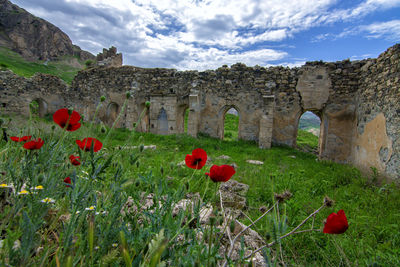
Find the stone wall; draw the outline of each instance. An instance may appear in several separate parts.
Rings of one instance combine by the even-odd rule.
[[[260,148],[268,148],[273,144],[282,144],[295,147],[299,120],[304,111],[312,111],[321,118],[321,132],[319,142],[319,158],[344,163],[352,163],[364,169],[375,168],[380,172],[393,178],[399,178],[400,146],[399,136],[400,110],[399,98],[400,48],[396,45],[388,50],[377,58],[352,62],[348,60],[328,63],[322,62],[309,62],[299,68],[269,67],[248,67],[240,63],[202,72],[194,71],[177,71],[173,69],[147,69],[130,66],[93,68],[79,72],[69,87],[57,78],[41,74],[29,79],[19,77],[9,72],[0,72],[0,106],[2,111],[26,114],[30,101],[37,99],[41,101],[41,114],[50,113],[61,107],[72,106],[88,119],[93,115],[102,95],[106,96],[106,100],[100,108],[98,118],[108,125],[112,124],[119,113],[123,111],[117,126],[132,128],[133,123],[137,121],[141,113],[145,112],[137,130],[161,134],[184,133],[184,113],[189,110],[188,134],[194,136],[201,132],[217,138],[223,138],[225,113],[232,107],[239,112],[239,138],[258,142]],[[145,101],[151,101],[150,110],[145,109]],[[126,91],[131,91],[132,98],[126,99]]]

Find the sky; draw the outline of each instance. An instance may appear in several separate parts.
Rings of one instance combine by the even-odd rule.
[[[391,46],[400,42],[400,0],[235,0],[10,0],[25,10],[54,24],[67,34],[73,43],[95,55],[104,49],[114,46],[123,54],[123,64],[151,68],[156,67],[183,70],[198,70],[215,69],[225,64],[229,66],[238,62],[251,66],[268,66],[281,65],[290,67],[303,65],[307,61],[324,60],[322,61],[358,60],[366,58],[375,58]]]

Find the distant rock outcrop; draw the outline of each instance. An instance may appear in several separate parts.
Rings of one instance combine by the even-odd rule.
[[[73,45],[69,37],[57,27],[50,23],[40,18],[36,17],[25,10],[7,0],[0,0],[0,46],[5,46],[19,53],[25,58],[29,60],[49,60],[57,58],[61,56],[71,55],[79,56],[81,60],[95,59],[95,56],[88,52],[82,50],[77,46]]]

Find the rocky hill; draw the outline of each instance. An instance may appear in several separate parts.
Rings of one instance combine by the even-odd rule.
[[[0,46],[7,47],[20,54],[26,59],[31,60],[51,60],[63,56],[71,55],[78,56],[81,60],[94,59],[96,58],[90,53],[81,49],[77,46],[73,45],[69,37],[57,27],[46,21],[33,15],[7,0],[0,0]]]

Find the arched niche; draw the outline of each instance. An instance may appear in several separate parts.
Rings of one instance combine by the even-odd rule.
[[[167,135],[168,133],[168,118],[166,110],[162,107],[160,110],[159,114],[157,118],[158,124],[158,129],[157,133],[163,135]]]
[[[108,125],[112,125],[115,121],[117,118],[119,110],[119,106],[117,103],[113,102],[110,102],[107,107],[105,116],[106,118],[106,122]]]
[[[137,131],[142,132],[149,132],[150,119],[149,118],[149,110],[150,109],[146,108],[146,103],[144,102],[139,105],[139,109],[137,115],[137,120],[138,124],[136,128]]]

